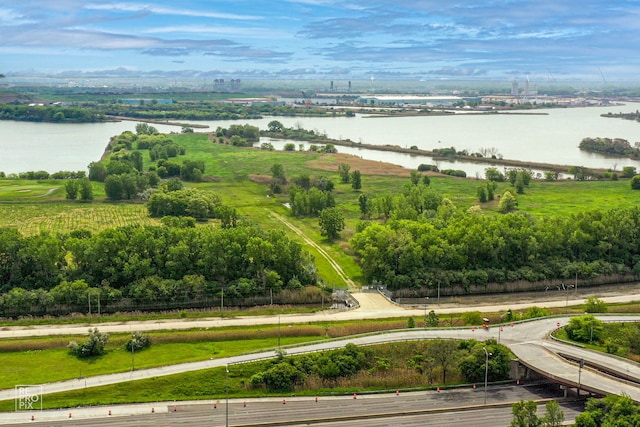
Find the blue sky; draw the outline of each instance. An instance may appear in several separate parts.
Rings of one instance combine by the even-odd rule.
[[[539,80],[640,81],[640,0],[557,0],[553,1],[503,0],[214,0],[88,1],[78,0],[0,0],[0,73],[83,71],[95,72],[120,68],[134,72],[190,70],[213,73],[236,73],[247,76],[310,78],[357,78],[474,79],[509,80],[529,75]]]

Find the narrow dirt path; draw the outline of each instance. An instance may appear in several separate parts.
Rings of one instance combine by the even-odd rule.
[[[309,245],[315,248],[330,264],[342,280],[343,280],[350,290],[355,290],[357,285],[347,276],[339,264],[321,247],[308,237],[298,228],[292,224],[282,216],[272,211],[269,211],[269,215],[277,219],[298,235]]]

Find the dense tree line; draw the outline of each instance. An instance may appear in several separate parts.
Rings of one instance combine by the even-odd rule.
[[[366,282],[385,282],[391,289],[414,288],[426,288],[457,286],[467,290],[472,285],[485,286],[490,283],[525,282],[566,279],[576,276],[587,279],[603,275],[624,274],[640,275],[640,208],[585,212],[562,218],[558,217],[537,219],[523,214],[513,213],[497,216],[476,215],[462,212],[441,205],[433,217],[422,216],[419,220],[395,219],[384,224],[362,223],[351,242],[356,254],[360,258]]]
[[[620,138],[584,138],[579,145],[579,149],[587,151],[601,153],[610,155],[623,156],[635,159],[640,158],[640,143],[636,143],[633,148],[627,140]]]
[[[165,304],[176,304],[201,306],[203,301],[219,297],[223,288],[225,299],[230,301],[278,293],[283,290],[295,290],[316,283],[315,269],[312,261],[299,244],[289,239],[284,232],[275,230],[264,231],[254,227],[242,226],[224,228],[192,227],[185,221],[186,227],[152,226],[132,226],[105,230],[95,234],[85,231],[77,231],[64,235],[41,234],[33,236],[23,236],[14,228],[0,228],[0,308],[0,312],[9,315],[37,312],[43,313],[55,306],[80,306],[86,309],[88,301],[95,306],[99,297],[103,308],[125,300],[142,305]]]
[[[11,120],[41,122],[60,122],[58,123],[72,122],[79,123],[104,121],[105,117],[100,113],[91,109],[71,107],[53,106],[30,106],[22,105],[0,104],[0,120]]]
[[[87,176],[85,171],[58,171],[50,174],[49,172],[45,171],[28,171],[26,172],[21,172],[17,174],[11,174],[7,175],[3,172],[0,172],[0,178],[16,179],[35,180],[44,180],[51,179],[56,180],[77,179],[81,179]]]

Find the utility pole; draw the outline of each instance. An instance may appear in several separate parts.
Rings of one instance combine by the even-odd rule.
[[[485,371],[484,392],[484,404],[486,407],[487,403],[487,396],[488,376],[488,361],[489,357],[491,354],[486,349],[486,347],[482,347],[485,353]]]
[[[229,387],[228,383],[229,379],[229,371],[228,364],[227,362],[226,368],[226,372],[225,391],[226,395],[225,414],[225,426],[228,427],[229,425],[229,400],[228,396],[229,392]]]

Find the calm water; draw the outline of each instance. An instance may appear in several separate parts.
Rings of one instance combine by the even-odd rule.
[[[640,162],[586,153],[578,149],[579,141],[585,137],[625,138],[632,143],[640,140],[640,123],[618,119],[607,119],[599,116],[604,113],[630,112],[640,109],[640,103],[630,103],[624,106],[542,110],[549,115],[468,115],[422,117],[369,118],[361,115],[353,118],[321,118],[277,117],[285,126],[312,129],[331,137],[378,145],[416,146],[425,149],[454,146],[458,150],[476,152],[484,148],[494,147],[504,158],[547,163],[621,169],[625,166],[636,166],[640,171]],[[61,124],[0,121],[0,172],[13,173],[31,170],[85,170],[88,164],[99,159],[110,137],[126,130],[134,130],[136,122],[89,124]],[[414,169],[421,163],[434,163],[428,157],[344,147],[337,147],[340,152],[358,155],[364,158],[394,163]],[[469,176],[483,173],[488,164],[480,164],[437,162],[441,168],[452,168],[465,170]],[[209,131],[235,123],[248,123],[264,129],[273,118],[232,122],[228,121],[211,121],[199,122],[210,126]],[[180,132],[180,127],[155,125],[162,132]]]

